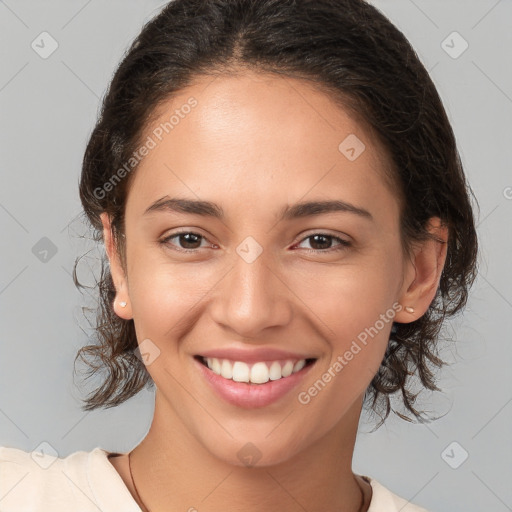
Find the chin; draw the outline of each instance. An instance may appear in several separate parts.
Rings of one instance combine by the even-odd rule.
[[[297,454],[301,449],[288,438],[288,442],[277,437],[271,441],[266,437],[266,433],[252,438],[248,437],[233,439],[230,438],[228,442],[221,443],[213,441],[204,446],[210,452],[212,456],[222,461],[227,464],[238,467],[257,468],[262,468],[274,466],[281,464],[289,460]]]

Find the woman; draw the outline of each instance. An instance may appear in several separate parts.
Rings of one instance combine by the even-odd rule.
[[[142,30],[116,72],[86,150],[80,185],[81,202],[107,253],[101,279],[96,344],[81,349],[79,356],[90,361],[91,373],[108,370],[104,384],[87,398],[84,410],[119,405],[145,387],[156,385],[154,418],[146,437],[129,453],[112,453],[100,448],[55,460],[6,447],[1,449],[3,510],[201,511],[258,510],[369,512],[422,511],[370,477],[352,473],[351,464],[359,419],[363,405],[381,415],[381,425],[391,411],[389,396],[400,393],[405,409],[400,415],[425,421],[411,390],[411,377],[417,376],[425,389],[437,390],[432,368],[443,364],[435,354],[442,322],[463,308],[476,272],[477,241],[469,193],[449,121],[433,83],[405,37],[377,9],[360,0],[174,0]],[[31,485],[16,483],[25,472]]]

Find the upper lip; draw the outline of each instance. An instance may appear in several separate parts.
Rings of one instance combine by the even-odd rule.
[[[222,349],[217,349],[207,350],[197,355],[199,355],[205,358],[210,358],[225,359],[249,363],[253,363],[261,361],[286,360],[292,360],[313,359],[313,356],[300,354],[273,348],[255,348],[251,349],[229,348]]]

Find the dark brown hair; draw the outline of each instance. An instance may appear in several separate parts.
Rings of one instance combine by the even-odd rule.
[[[146,128],[160,105],[200,76],[242,72],[247,69],[307,80],[328,94],[369,128],[385,150],[391,163],[390,177],[401,205],[400,226],[404,251],[409,252],[413,243],[431,237],[426,228],[428,219],[438,216],[449,228],[447,258],[436,295],[427,312],[413,323],[395,323],[383,361],[366,392],[364,405],[381,413],[382,423],[390,411],[390,396],[399,392],[406,409],[422,422],[424,417],[414,406],[417,395],[411,388],[413,377],[417,377],[425,389],[436,390],[434,369],[444,365],[437,350],[438,338],[445,318],[456,314],[465,306],[469,289],[476,276],[477,240],[470,198],[471,189],[466,182],[453,131],[433,82],[405,36],[376,8],[361,0],[174,0],[146,25],[127,51],[112,80],[103,101],[101,113],[86,148],[79,189],[81,201],[97,242],[102,240],[101,212],[107,212],[110,217],[115,245],[124,263],[124,213],[126,198],[136,167],[114,187],[104,187],[130,158],[141,142]],[[99,303],[95,333],[97,343],[83,347],[76,356],[88,362],[89,376],[99,371],[106,372],[103,382],[85,401],[84,410],[119,405],[153,382],[137,353],[137,341],[133,321],[122,320],[112,311],[115,291],[107,260],[104,256],[99,279]],[[408,417],[392,409],[398,416],[411,421]],[[75,262],[75,285],[81,286],[77,279]]]

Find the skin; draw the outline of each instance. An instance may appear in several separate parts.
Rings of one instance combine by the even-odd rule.
[[[227,510],[359,511],[363,489],[365,511],[371,501],[371,487],[350,469],[364,393],[382,361],[393,323],[389,322],[306,406],[298,402],[298,393],[309,388],[349,349],[353,340],[395,304],[413,307],[415,312],[399,311],[393,321],[409,323],[424,315],[434,297],[446,257],[446,244],[430,241],[417,245],[410,260],[402,252],[399,234],[399,202],[384,178],[386,155],[378,142],[328,96],[301,80],[245,71],[237,76],[202,77],[165,104],[146,136],[192,96],[199,102],[146,156],[134,175],[126,206],[126,270],[112,242],[108,215],[102,214],[105,244],[117,293],[114,309],[121,318],[134,320],[139,343],[149,337],[161,353],[147,368],[156,385],[154,420],[145,438],[131,453],[133,475],[142,500],[151,511]],[[193,356],[213,347],[279,347],[318,358],[300,386],[275,403],[259,409],[241,409],[222,400],[209,388],[195,366]],[[224,221],[192,214],[165,212],[142,215],[148,206],[165,195],[212,201],[224,208]],[[316,200],[339,199],[370,211],[373,220],[343,211],[278,222],[283,206]],[[367,147],[353,162],[337,149],[348,134],[355,134]],[[236,248],[249,235],[262,247],[262,253],[250,264],[238,255]],[[262,454],[255,467],[246,467],[236,453],[250,441]],[[135,498],[127,464],[127,454],[110,459]],[[163,245],[158,242],[176,231],[180,227],[205,237],[186,242],[178,236]],[[434,217],[429,229],[446,242],[449,231]],[[316,241],[308,237],[319,233],[339,237],[352,243],[341,249],[335,237]],[[179,252],[176,248],[195,248],[196,254]]]

